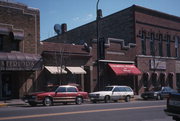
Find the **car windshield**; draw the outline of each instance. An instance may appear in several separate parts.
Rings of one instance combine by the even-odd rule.
[[[102,91],[112,91],[113,87],[104,87],[106,88]]]

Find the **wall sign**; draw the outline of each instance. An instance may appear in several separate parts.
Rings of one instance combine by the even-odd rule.
[[[151,59],[150,62],[150,67],[151,69],[162,70],[166,70],[166,61],[165,60],[157,59]]]

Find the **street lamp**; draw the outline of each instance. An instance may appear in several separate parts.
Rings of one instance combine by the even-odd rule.
[[[97,38],[97,79],[98,91],[100,88],[100,77],[99,73],[100,69],[99,59],[100,57],[99,44],[99,21],[102,16],[102,12],[101,9],[98,9],[99,1],[100,0],[98,0],[96,6],[96,13],[97,17],[96,20],[96,24]]]

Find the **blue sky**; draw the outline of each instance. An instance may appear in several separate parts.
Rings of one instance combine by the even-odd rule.
[[[67,23],[67,29],[70,30],[77,27],[95,20],[96,18],[96,6],[97,0],[15,0],[15,1],[26,4],[27,6],[35,8],[39,8],[40,10],[40,40],[44,40],[45,39],[56,35],[54,31],[54,25],[57,24]],[[180,0],[100,0],[99,4],[99,8],[103,10],[103,16],[106,16],[131,6],[134,4],[142,6],[148,8],[163,12],[174,15],[180,17]]]

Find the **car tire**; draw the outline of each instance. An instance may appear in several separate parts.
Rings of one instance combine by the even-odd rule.
[[[49,97],[45,97],[43,103],[44,106],[52,106],[53,104],[53,102],[51,98]]]
[[[157,95],[156,100],[161,100],[161,98],[162,100],[161,95]]]
[[[97,101],[95,100],[91,101],[94,103],[97,103]]]
[[[125,98],[125,102],[129,102],[130,100],[130,96],[126,96]]]
[[[35,102],[29,102],[29,105],[33,107],[37,105]]]
[[[109,103],[110,101],[110,96],[105,96],[104,101],[105,103]]]
[[[79,105],[83,103],[83,98],[81,97],[77,97],[76,100],[76,104]]]

